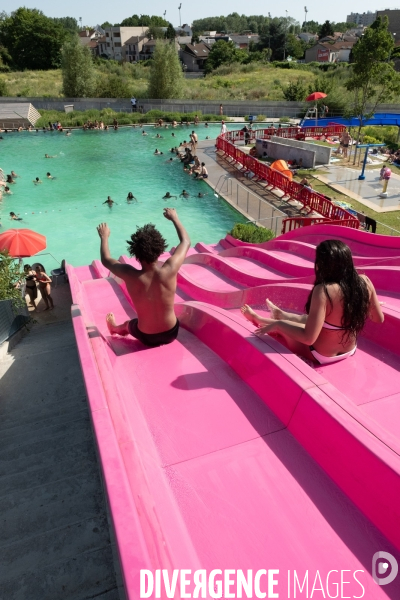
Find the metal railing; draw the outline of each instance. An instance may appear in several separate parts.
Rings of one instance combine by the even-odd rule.
[[[262,221],[262,226],[272,230],[276,235],[280,235],[283,219],[287,218],[286,214],[262,198],[240,183],[234,178],[222,174],[215,187],[214,194],[220,194],[247,214],[251,218],[246,222],[261,223]]]

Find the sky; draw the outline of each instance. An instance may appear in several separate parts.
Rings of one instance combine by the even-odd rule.
[[[214,0],[203,0],[199,3],[182,0],[181,13],[182,24],[187,23],[191,24],[192,20],[213,16],[226,15],[234,12],[247,15],[267,15],[269,11],[272,17],[287,16],[291,17],[303,23],[304,19],[304,5],[308,10],[307,20],[314,20],[321,23],[327,20],[341,22],[346,20],[346,16],[352,12],[363,12],[381,10],[389,6],[369,0],[352,0],[351,3],[345,0],[338,0],[326,3],[319,0],[305,0],[305,4],[298,1],[288,0],[281,4],[282,8],[276,9],[276,3],[268,3],[263,0],[252,0],[251,6],[243,7],[243,3],[238,0],[219,0],[217,4]],[[117,23],[133,14],[142,12],[146,14],[162,16],[166,10],[166,19],[175,26],[179,25],[179,0],[150,0],[144,9],[142,2],[139,6],[127,0],[120,0],[115,5],[106,0],[98,0],[92,3],[75,0],[71,0],[67,3],[57,2],[53,0],[2,0],[1,9],[8,13],[22,6],[40,9],[49,17],[59,17],[68,16],[75,17],[78,21],[81,16],[83,25],[91,25],[100,24],[106,21]]]

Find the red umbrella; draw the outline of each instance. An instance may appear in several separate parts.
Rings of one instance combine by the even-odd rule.
[[[0,251],[7,250],[11,256],[20,258],[31,256],[46,248],[46,237],[29,229],[10,229],[1,234],[0,235]]]
[[[327,94],[326,94],[322,92],[314,92],[306,98],[306,101],[316,101],[323,98],[327,97]]]

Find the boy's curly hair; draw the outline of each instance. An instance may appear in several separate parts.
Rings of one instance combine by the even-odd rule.
[[[167,248],[167,243],[165,239],[153,224],[149,223],[142,227],[138,227],[135,233],[131,235],[131,241],[127,240],[128,246],[128,251],[131,256],[135,256],[139,262],[154,263]]]

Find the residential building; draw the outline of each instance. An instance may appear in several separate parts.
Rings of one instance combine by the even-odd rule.
[[[400,9],[387,9],[383,10],[378,10],[376,14],[382,17],[387,16],[389,21],[388,29],[393,35],[397,36],[397,39],[400,39]]]
[[[178,35],[184,35],[192,37],[193,33],[191,28],[192,27],[187,24],[183,24],[185,25],[174,27],[174,28]]]
[[[362,13],[352,13],[346,17],[346,23],[354,23],[358,25],[370,26],[376,19],[377,13],[369,11]]]
[[[128,49],[125,43],[133,37],[145,37],[147,27],[113,27],[105,29],[105,35],[106,41],[100,43],[99,54],[107,55],[108,58],[120,61],[128,61],[129,59]],[[131,45],[135,45],[132,42]]]
[[[210,47],[203,42],[196,44],[186,44],[184,48],[180,52],[180,58],[183,64],[186,71],[191,72],[199,72],[203,71],[205,66],[205,62],[207,59],[210,51]]]
[[[311,33],[307,32],[301,32],[298,34],[298,38],[303,41],[307,43],[308,43],[313,40],[317,40],[318,38],[318,34]]]
[[[229,39],[232,40],[235,45],[236,48],[241,49],[248,49],[251,42],[255,44],[257,44],[259,40],[259,36],[257,34],[245,35],[230,34]]]
[[[144,45],[150,41],[148,35],[142,35],[140,36],[133,36],[125,41],[125,53],[126,61],[131,63],[136,62],[143,59],[143,55],[145,54]]]
[[[85,29],[87,30],[79,31],[78,36],[80,41],[83,46],[89,46],[91,42],[95,42],[99,40],[102,36],[101,32],[95,29]]]
[[[337,41],[334,43],[325,42],[325,43],[318,42],[312,47],[306,50],[305,55],[305,62],[307,63],[316,61],[317,62],[349,62],[349,57],[351,50],[354,45],[354,42]]]

